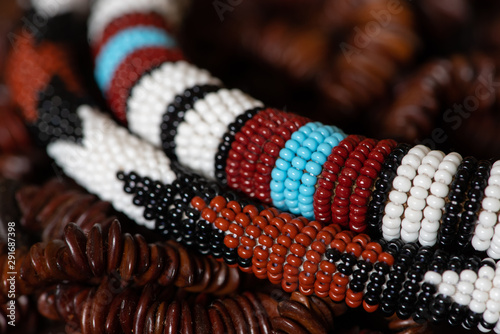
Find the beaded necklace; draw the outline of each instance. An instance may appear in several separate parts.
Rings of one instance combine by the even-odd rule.
[[[130,130],[158,146],[169,137],[170,143],[163,145],[171,159],[160,150],[134,136],[95,109],[81,102],[82,91],[72,73],[65,47],[44,40],[37,46],[29,35],[17,44],[10,61],[9,78],[14,98],[23,108],[26,120],[47,146],[47,151],[68,175],[137,222],[222,260],[281,286],[287,293],[297,290],[307,295],[313,294],[355,307],[362,305],[369,312],[379,309],[387,316],[395,312],[402,318],[444,320],[470,328],[499,331],[500,301],[497,292],[499,281],[494,260],[458,252],[456,256],[430,246],[445,240],[449,249],[469,247],[479,251],[487,250],[489,257],[498,258],[497,236],[493,232],[500,207],[498,171],[500,164],[461,158],[456,152],[446,155],[421,145],[411,148],[389,140],[379,141],[345,134],[335,126],[325,126],[294,115],[268,108],[239,91],[219,88],[217,80],[181,60],[178,53],[170,49],[172,41],[167,31],[157,24],[159,16],[151,12],[157,2],[144,0],[131,7],[127,1],[96,1],[97,10],[90,22],[100,22],[100,28],[90,28],[96,50],[96,77],[118,119],[128,120]],[[313,221],[258,204],[188,171],[185,166],[213,180],[224,170],[227,184],[263,201],[318,220]],[[385,237],[379,244],[366,235],[340,230],[346,227],[361,233],[368,225]],[[455,222],[439,223],[442,216],[454,218]],[[366,217],[379,221],[367,224]]]

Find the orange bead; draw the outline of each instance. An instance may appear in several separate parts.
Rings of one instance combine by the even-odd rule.
[[[313,250],[310,250],[306,252],[306,258],[313,263],[318,264],[320,263],[321,259],[321,255],[317,252]]]
[[[295,243],[291,245],[290,250],[292,253],[301,258],[305,255],[306,251],[306,248],[300,244]]]
[[[335,273],[336,269],[336,265],[326,260],[324,260],[320,262],[320,264],[319,268],[324,272],[330,275],[332,275]]]
[[[237,239],[230,235],[226,235],[224,239],[224,243],[228,248],[233,249],[237,247],[238,247],[239,243],[238,239]]]
[[[352,241],[352,237],[351,233],[348,232],[350,231],[343,231],[339,233],[335,236],[335,239],[339,239],[343,240],[346,244]]]
[[[283,246],[278,244],[274,244],[272,247],[273,254],[274,252],[282,257],[283,257],[287,254],[288,250]]]
[[[266,209],[262,210],[259,214],[261,216],[263,216],[267,218],[267,221],[271,221],[275,216],[273,212],[272,211],[268,209]]]
[[[261,246],[255,246],[253,254],[254,254],[254,258],[261,261],[268,260],[269,256],[269,252],[266,250]]]
[[[261,235],[261,231],[262,232],[260,228],[254,225],[248,225],[245,230],[248,235],[254,237],[252,238],[257,238]]]
[[[274,263],[283,264],[285,263],[285,258],[280,256],[279,255],[274,253],[270,253],[269,259]]]
[[[302,286],[308,287],[308,288],[313,286],[315,281],[315,277],[309,273],[302,271],[299,275],[299,284]]]
[[[341,295],[345,297],[345,293],[347,289],[345,286],[339,286],[335,284],[333,281],[330,285],[330,292],[332,292],[338,295]]]
[[[283,277],[283,275],[281,274],[273,275],[268,272],[267,275],[267,277],[270,283],[277,285],[281,284]]]
[[[271,211],[275,218],[276,217],[280,214],[280,212],[277,208],[273,207],[268,207],[267,210]]]
[[[315,295],[321,298],[327,298],[329,296],[329,292],[328,290],[324,292],[318,291],[315,288],[314,294],[315,292]]]
[[[240,225],[241,226],[245,227],[249,226],[252,221],[251,220],[247,214],[241,212],[235,215],[234,221]]]
[[[344,299],[344,295],[340,294],[331,293],[333,292],[330,289],[329,295],[330,299],[335,302],[342,302]]]
[[[297,290],[298,286],[298,283],[296,282],[289,282],[285,280],[282,280],[281,285],[282,288],[285,292],[290,293],[291,293]]]
[[[351,240],[354,242],[358,243],[364,248],[366,248],[367,244],[370,242],[370,238],[368,235],[364,234],[358,234]]]
[[[346,253],[348,253],[352,254],[357,258],[360,256],[363,250],[362,246],[359,244],[355,242],[351,242],[347,244],[345,249]]]
[[[310,221],[307,226],[313,227],[315,229],[316,233],[316,234],[320,231],[321,231],[324,226],[320,222],[316,221]]]
[[[363,294],[362,292],[358,292],[356,293],[350,289],[349,288],[346,292],[346,298],[348,298],[354,301],[358,301],[362,299],[363,298]]]
[[[270,220],[270,224],[275,227],[279,230],[281,231],[286,224],[286,222],[282,219],[278,217],[274,217],[274,218]]]
[[[296,268],[300,267],[302,263],[302,259],[301,258],[296,256],[292,254],[290,254],[286,257],[286,261],[291,265]]]
[[[371,242],[367,244],[366,249],[371,250],[372,250],[378,254],[382,253],[383,250],[381,245],[379,243],[375,242]]]
[[[377,253],[372,250],[364,250],[361,255],[363,259],[370,262],[370,263],[374,263],[376,262],[378,257]]]
[[[311,275],[315,275],[318,270],[318,266],[317,264],[310,261],[306,261],[303,263],[303,267],[304,271],[310,273]]]
[[[346,247],[346,243],[343,240],[339,239],[335,239],[330,243],[331,248],[335,248],[336,249],[340,252],[344,252]]]
[[[229,228],[229,232],[230,232],[240,237],[243,236],[244,232],[244,228],[239,225],[232,223],[234,224],[230,224]]]
[[[333,239],[333,235],[329,232],[324,229],[322,231],[318,232],[317,237],[318,240],[326,245],[330,244]]]
[[[268,225],[268,222],[266,218],[262,216],[258,215],[260,216],[255,216],[252,220],[253,225],[257,226],[262,229]]]
[[[226,207],[227,203],[226,199],[222,196],[217,196],[213,198],[210,203],[210,207],[212,207],[216,212],[220,212]]]
[[[333,277],[333,283],[334,283],[340,286],[344,286],[345,287],[349,283],[349,279],[348,277],[343,275],[344,274],[336,273]]]
[[[349,299],[347,299],[346,297],[345,302],[350,308],[356,308],[360,306],[362,302],[361,300],[359,301],[353,301]]]
[[[304,228],[305,225],[303,221],[298,218],[295,218],[291,220],[290,223],[294,225],[298,228],[299,232],[302,228]]]
[[[324,293],[329,291],[329,284],[323,284],[318,281],[316,281],[314,285],[314,288],[315,292],[319,292]]]
[[[243,208],[243,212],[249,214],[250,218],[252,219],[258,215],[258,209],[253,205],[248,205]]]
[[[223,231],[227,231],[229,229],[230,223],[225,219],[221,217],[217,217],[219,218],[216,218],[214,224],[216,228]]]
[[[370,305],[365,302],[367,301],[363,301],[363,306],[364,310],[368,312],[368,313],[372,313],[376,311],[378,309],[379,305],[379,304],[374,305]]]
[[[190,202],[193,207],[199,211],[201,211],[206,207],[206,203],[205,202],[201,197],[197,196],[196,196],[192,198],[191,202]]]
[[[268,225],[263,228],[265,229],[263,229],[266,234],[272,238],[275,239],[280,235],[279,231],[276,227],[271,225]]]
[[[312,249],[320,254],[324,254],[326,251],[326,245],[320,241],[316,240],[311,244],[311,249]]]
[[[312,287],[304,287],[299,285],[299,289],[300,293],[302,293],[304,295],[308,296],[313,294],[314,292],[314,288]]]
[[[267,247],[268,248],[272,247],[273,243],[273,239],[268,236],[264,235],[261,235],[258,240],[260,244]]]
[[[316,275],[316,280],[322,284],[325,285],[327,284],[329,288],[329,286],[332,280],[332,275],[324,273],[323,271],[318,271]]]
[[[297,277],[298,280],[299,271],[298,267],[293,266],[290,262],[289,262],[284,265],[284,273],[285,275]]]
[[[287,224],[283,227],[282,232],[282,234],[291,238],[294,239],[299,232],[298,228],[295,225],[291,224]]]
[[[282,219],[286,223],[290,223],[290,222],[293,218],[293,216],[289,213],[283,212],[279,214],[278,217]]]
[[[229,221],[233,221],[235,219],[236,215],[233,210],[230,209],[226,207],[227,208],[222,209],[221,213],[222,217],[223,217],[229,220]]]
[[[379,254],[378,259],[379,262],[383,262],[391,266],[394,264],[394,259],[392,255],[388,253],[384,252],[383,252]]]
[[[231,201],[227,203],[227,208],[231,209],[235,214],[237,214],[241,212],[241,205],[236,201]]]
[[[209,222],[212,223],[214,222],[217,216],[216,212],[213,210],[207,207],[205,207],[202,211],[201,215],[203,219],[204,219]]]
[[[255,240],[250,238],[246,236],[242,236],[240,239],[240,243],[244,246],[248,247],[253,248],[256,244]]]
[[[276,275],[281,274],[282,276],[283,271],[283,267],[282,265],[270,262],[268,262],[267,266],[267,270],[269,274]]]
[[[299,233],[295,238],[295,241],[300,244],[304,246],[305,247],[309,247],[311,243],[312,240],[311,239],[309,236],[303,233]]]
[[[267,279],[267,269],[265,268],[254,268],[252,265],[252,271],[255,276],[259,279]]]
[[[292,239],[290,237],[283,235],[281,235],[276,239],[278,244],[282,245],[288,249],[291,245],[292,243]]]
[[[317,233],[316,229],[311,226],[305,226],[301,231],[301,233],[308,235],[311,239],[315,239],[317,234]]]
[[[243,246],[238,246],[238,250],[237,252],[240,257],[244,259],[248,259],[252,257],[253,255],[253,254],[252,250],[247,248]]]

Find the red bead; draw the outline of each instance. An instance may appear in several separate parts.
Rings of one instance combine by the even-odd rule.
[[[214,224],[216,228],[222,231],[227,231],[229,228],[230,224],[228,220],[224,218],[220,217],[217,217],[219,218],[216,218]]]
[[[303,245],[295,243],[291,245],[290,250],[291,252],[300,258],[301,258],[305,255],[306,251],[306,249]]]
[[[226,246],[227,247],[231,249],[238,247],[239,243],[238,239],[235,238],[230,235],[226,235],[224,239],[224,243]]]
[[[273,239],[268,236],[264,235],[260,235],[258,240],[260,244],[267,247],[268,248],[272,247],[273,243]]]
[[[234,234],[240,237],[244,234],[244,229],[240,226],[236,224],[231,224],[229,227],[229,232]]]
[[[286,261],[292,266],[296,268],[298,268],[301,266],[302,262],[302,258],[292,254],[290,254],[286,257]]]

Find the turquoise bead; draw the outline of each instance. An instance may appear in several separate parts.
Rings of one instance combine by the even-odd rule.
[[[298,156],[306,161],[310,160],[311,156],[311,152],[308,148],[304,147],[299,147],[297,151],[297,156]]]
[[[316,177],[307,173],[304,173],[301,178],[302,183],[306,185],[306,186],[310,186],[312,187],[316,185],[317,179]]]
[[[275,167],[283,171],[287,171],[291,166],[290,162],[287,161],[283,159],[279,158],[276,160]]]
[[[283,192],[271,192],[271,198],[273,201],[274,204],[275,202],[276,201],[283,201],[285,200],[285,196],[284,196]]]
[[[300,146],[300,145],[296,140],[292,139],[290,139],[285,143],[285,147],[289,149],[290,150],[295,153]]]
[[[298,190],[301,185],[300,181],[298,180],[292,180],[288,178],[284,181],[284,187],[292,191],[294,191]]]
[[[309,138],[315,140],[316,144],[321,143],[323,142],[325,137],[321,130],[319,129],[318,129],[312,133],[311,134]],[[314,149],[316,149],[315,147]]]
[[[283,193],[285,198],[285,200],[296,200],[298,197],[298,192],[285,189]]]
[[[318,143],[315,139],[311,138],[307,138],[302,144],[302,146],[309,149],[309,150],[314,152],[316,149],[318,145]]]
[[[298,200],[299,204],[305,204],[303,205],[312,204],[313,202],[313,197],[309,196],[305,196],[301,194],[298,195]]]
[[[282,191],[286,188],[285,187],[283,182],[278,182],[275,180],[271,180],[270,185],[270,190],[276,192],[284,192]]]
[[[311,156],[311,160],[321,165],[322,167],[327,160],[327,156],[324,154],[320,152],[313,152]]]
[[[310,173],[311,174],[316,176],[320,174],[322,170],[322,166],[319,164],[313,161],[308,161],[306,164],[306,171]]]
[[[271,175],[274,180],[283,182],[286,178],[286,174],[285,172],[278,169],[279,168],[274,168],[272,171]]]
[[[295,140],[298,143],[302,144],[302,143],[307,137],[307,136],[304,132],[300,131],[297,131],[293,133],[291,137],[291,140]]]
[[[293,151],[287,148],[284,148],[280,150],[279,155],[281,158],[287,161],[291,161],[292,159],[295,155]]]
[[[304,158],[295,156],[297,157],[295,157],[293,158],[291,164],[293,167],[299,170],[304,170],[306,165],[306,161]]]
[[[294,168],[289,168],[287,172],[287,177],[291,179],[292,180],[300,180],[303,173],[302,171],[298,171],[298,170]]]
[[[299,193],[305,196],[313,196],[315,191],[315,187],[307,186],[303,184],[301,184],[299,188]]]

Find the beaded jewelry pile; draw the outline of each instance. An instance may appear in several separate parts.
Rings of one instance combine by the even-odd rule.
[[[25,120],[49,154],[68,176],[138,224],[243,271],[278,285],[284,290],[346,303],[351,308],[361,306],[368,312],[381,311],[386,317],[395,313],[399,318],[449,323],[471,329],[500,332],[500,263],[495,263],[500,257],[500,161],[481,161],[452,152],[448,154],[420,145],[415,146],[345,134],[341,129],[268,107],[238,90],[224,88],[219,80],[183,60],[168,27],[169,2],[161,0],[96,0],[93,5],[88,28],[95,64],[95,78],[116,118],[128,127],[128,131],[86,101],[81,82],[73,70],[70,46],[47,39],[38,40],[24,32],[11,53],[7,77],[15,102],[21,107]],[[51,246],[52,255],[65,246],[74,252],[69,224],[65,233],[67,247],[60,243]],[[83,333],[93,332],[88,318],[82,317],[80,326]],[[89,238],[103,238],[106,233],[92,230]],[[88,308],[96,291],[86,291]],[[108,272],[119,265],[109,257]],[[96,277],[104,271],[104,266],[92,268]],[[149,281],[162,275],[161,271],[149,273]],[[141,321],[135,331],[146,331]],[[285,325],[277,323],[275,330],[285,330]],[[68,320],[73,313],[67,312],[60,317]]]

